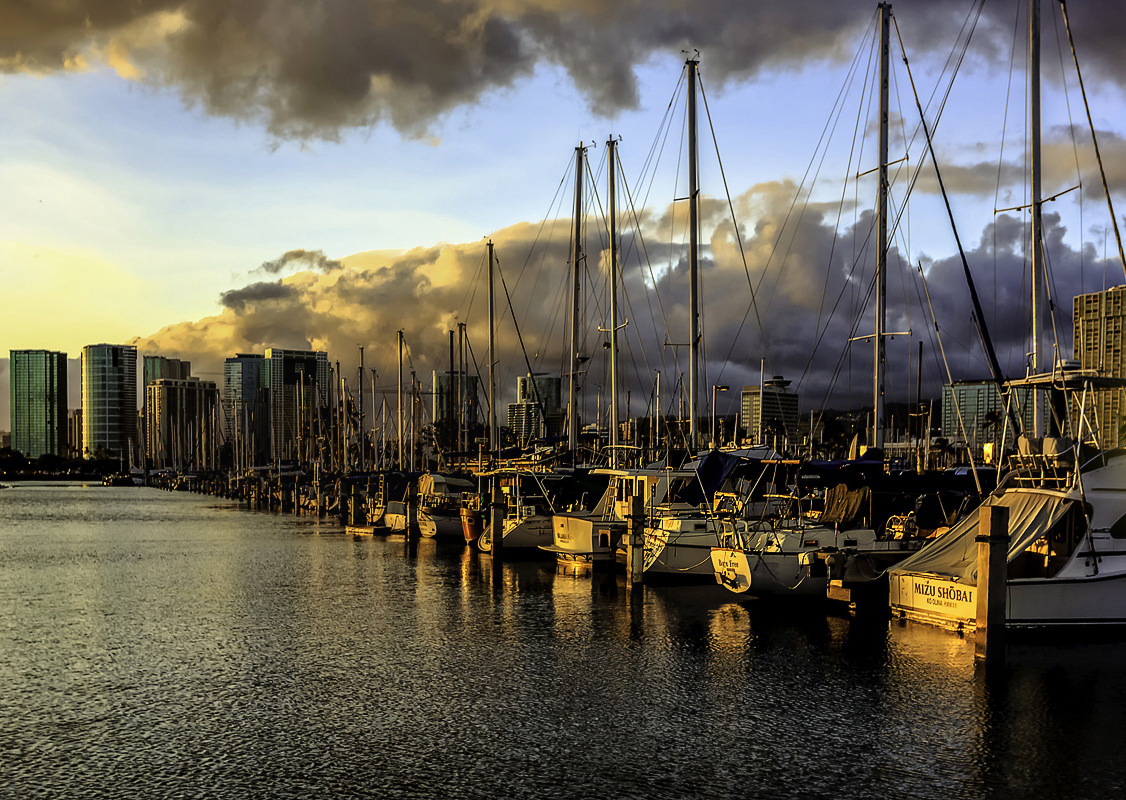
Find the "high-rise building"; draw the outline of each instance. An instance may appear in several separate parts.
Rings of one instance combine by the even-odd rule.
[[[799,415],[799,395],[788,388],[791,382],[779,375],[764,381],[762,386],[746,386],[742,389],[740,399],[740,424],[746,431],[748,437],[755,445],[781,443],[787,440],[796,441],[798,433]]]
[[[147,453],[154,468],[170,468],[180,471],[192,471],[216,468],[219,441],[218,390],[215,383],[194,378],[183,379],[157,378],[146,387],[145,417]]]
[[[10,387],[11,447],[31,460],[45,454],[68,456],[67,415],[67,357],[65,353],[45,350],[12,350],[10,354]]]
[[[508,427],[518,443],[524,446],[533,439],[562,434],[564,419],[561,403],[562,385],[560,377],[544,373],[531,373],[517,378],[517,403],[508,404]]]
[[[464,395],[464,409],[462,417],[468,427],[476,423],[479,417],[479,407],[478,394],[479,382],[476,375],[464,375],[464,386],[459,392],[457,385],[457,372],[452,375],[447,371],[442,373],[434,372],[432,379],[432,401],[431,418],[435,423],[444,422],[449,414],[451,383],[454,395],[452,399],[455,419],[458,417],[457,410],[460,399],[459,395]]]
[[[1077,296],[1073,300],[1074,356],[1082,369],[1093,370],[1106,377],[1126,378],[1126,286],[1118,286],[1105,291]],[[1102,389],[1095,392],[1094,403],[1094,420],[1088,420],[1088,424],[1095,424],[1100,434],[1100,442],[1105,449],[1126,445],[1126,398],[1122,389]]]
[[[530,403],[510,403],[507,407],[507,424],[510,432],[519,446],[527,446],[531,440],[539,438],[541,429],[541,421],[539,412],[535,405]]]
[[[100,453],[114,457],[131,457],[139,445],[137,426],[137,347],[128,345],[96,344],[83,347],[82,363],[83,455],[92,457]]]
[[[270,458],[277,459],[299,459],[303,452],[300,446],[303,441],[310,443],[315,431],[314,423],[319,409],[328,406],[330,389],[329,366],[327,352],[268,348],[265,353],[269,416]]]
[[[547,373],[533,373],[517,377],[517,403],[543,404],[545,414],[561,410],[561,378]]]
[[[191,377],[191,362],[179,359],[144,355],[142,361],[143,387],[147,387],[156,380],[163,379],[173,379],[186,380]]]
[[[1004,448],[1010,448],[1020,431],[1014,431],[1012,422],[996,384],[991,381],[959,381],[943,387],[941,436],[950,442],[961,442],[979,450],[984,444],[998,443]],[[1014,392],[1015,409],[1025,432],[1033,429],[1034,410],[1031,389],[1019,386]],[[1043,428],[1046,429],[1047,407],[1043,411]],[[961,414],[961,424],[959,420],[959,410]]]
[[[268,371],[269,363],[262,355],[241,353],[225,361],[224,370],[222,408],[224,437],[231,446],[233,459],[236,466],[243,467],[264,464],[271,458],[268,395],[267,389],[269,381]]]

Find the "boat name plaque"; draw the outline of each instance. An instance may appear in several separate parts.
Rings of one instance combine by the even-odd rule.
[[[975,619],[977,611],[976,606],[976,587],[957,583],[947,578],[934,578],[913,574],[901,574],[897,576],[898,588],[898,599],[893,602],[900,607],[939,614],[960,619]]]

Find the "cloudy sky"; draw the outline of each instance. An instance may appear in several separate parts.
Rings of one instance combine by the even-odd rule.
[[[502,390],[526,367],[559,373],[564,362],[574,147],[591,144],[581,347],[591,357],[584,409],[590,418],[606,375],[604,353],[606,138],[620,136],[619,160],[639,222],[623,218],[623,368],[634,414],[644,409],[660,370],[666,411],[687,358],[687,318],[683,86],[684,50],[697,50],[722,171],[707,118],[701,120],[702,267],[706,386],[754,383],[761,369],[793,379],[807,408],[870,404],[871,345],[844,343],[871,330],[871,313],[861,316],[871,282],[875,149],[870,75],[875,2],[829,0],[762,3],[740,0],[164,0],[0,0],[0,349],[50,348],[77,356],[89,342],[133,342],[144,352],[191,359],[202,378],[219,379],[223,357],[273,346],[321,348],[352,370],[360,344],[384,387],[393,381],[395,332],[402,328],[419,377],[447,366],[447,331],[464,321],[481,370],[487,365],[484,240],[492,237],[513,308],[497,324]],[[1027,212],[1004,210],[1026,204],[1026,3],[958,0],[904,0],[892,10],[932,125],[968,29],[974,34],[937,123],[936,147],[958,224],[1005,370],[1023,373],[1028,321]],[[913,391],[918,340],[924,341],[923,378],[929,392],[946,379],[916,266],[922,265],[954,378],[986,375],[951,230],[923,149],[908,74],[893,30],[892,145],[896,207],[915,185],[893,240],[888,329],[912,332],[890,342],[888,392],[896,398]],[[1072,296],[1124,282],[1109,224],[1057,2],[1044,1],[1045,195],[1072,190],[1045,207],[1056,329],[1067,352]],[[1114,198],[1126,187],[1120,29],[1116,4],[1106,0],[1068,9]],[[8,426],[7,362],[0,360],[0,429]],[[718,408],[734,409],[734,392]]]

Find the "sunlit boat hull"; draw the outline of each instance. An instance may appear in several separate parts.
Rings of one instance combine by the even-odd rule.
[[[478,540],[483,531],[482,516],[480,511],[465,507],[460,508],[460,517],[463,536],[466,542],[471,543]]]
[[[407,527],[407,510],[406,503],[402,501],[387,501],[383,517],[383,524],[391,533],[402,533],[406,531]]]
[[[539,551],[554,544],[552,517],[541,515],[533,515],[518,522],[505,520],[503,524],[504,529],[502,546],[506,549],[514,549],[532,551]],[[491,537],[486,529],[478,541],[480,549],[487,552],[492,550]]]
[[[755,596],[800,597],[825,597],[828,585],[828,578],[812,576],[809,567],[811,555],[805,552],[798,553],[745,551],[738,549],[717,547],[711,550],[710,565],[717,582],[732,591],[738,593],[748,593]]]
[[[613,562],[617,545],[625,528],[625,523],[617,520],[606,520],[589,516],[569,515],[555,515],[552,519],[552,545],[542,545],[541,549],[554,554],[558,560],[586,563]]]

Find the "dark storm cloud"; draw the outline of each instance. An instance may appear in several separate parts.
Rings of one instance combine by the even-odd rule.
[[[289,250],[279,258],[262,263],[255,272],[263,272],[276,275],[288,267],[306,268],[326,273],[341,269],[343,265],[337,260],[327,258],[321,250],[310,251],[302,249]]]
[[[709,79],[719,84],[750,77],[766,68],[799,68],[810,60],[847,58],[853,52],[859,31],[869,24],[876,4],[866,1],[798,0],[782,3],[754,3],[743,0],[634,0],[612,3],[589,0],[146,0],[62,0],[46,3],[0,0],[0,70],[46,72],[106,61],[130,76],[171,88],[211,113],[263,123],[275,137],[335,138],[341,129],[387,121],[402,131],[418,135],[441,114],[531,74],[539,62],[563,67],[594,109],[606,116],[639,103],[635,69],[653,56],[695,47],[705,53]],[[1122,80],[1116,67],[1126,34],[1121,26],[1104,24],[1118,10],[1110,0],[1075,5],[1071,12],[1090,80]],[[916,0],[895,4],[910,53],[946,52],[970,9],[968,0]],[[1014,10],[990,3],[978,28],[976,57],[993,61],[1009,50]]]
[[[255,306],[272,301],[287,300],[293,298],[296,293],[292,286],[278,282],[259,282],[244,287],[223,292],[220,299],[223,306],[240,313],[250,306]]]
[[[794,189],[793,183],[761,183],[734,200],[758,211],[741,230],[745,266],[730,221],[709,214],[700,266],[705,358],[701,400],[713,383],[738,387],[757,383],[760,371],[792,379],[805,408],[856,408],[871,404],[871,341],[849,343],[849,339],[871,333],[872,214],[868,211],[837,233],[835,211],[814,205],[797,221],[786,219]],[[485,368],[488,336],[482,242],[416,249],[400,255],[360,254],[343,259],[344,268],[327,273],[309,270],[224,293],[220,314],[197,321],[178,323],[133,343],[145,349],[215,367],[229,354],[281,347],[325,349],[348,370],[356,369],[357,343],[365,343],[367,361],[387,383],[396,373],[396,330],[403,330],[411,369],[427,384],[431,371],[448,368],[448,332],[464,322],[479,367]],[[496,337],[499,392],[508,401],[517,375],[532,371],[566,372],[569,247],[565,237],[548,243],[539,238],[540,223],[520,223],[492,233],[499,260]],[[634,414],[646,405],[659,369],[667,411],[675,411],[674,388],[686,370],[689,321],[688,267],[684,242],[659,235],[661,214],[653,214],[654,224],[644,232],[652,266],[639,257],[640,245],[629,232],[622,245],[622,401],[632,392]],[[966,232],[967,253],[1003,369],[1008,377],[1024,374],[1029,312],[1025,222],[1004,213],[974,236]],[[888,330],[907,332],[888,341],[888,399],[901,401],[913,394],[918,367],[917,342],[924,341],[923,396],[936,396],[947,379],[918,268],[893,249],[889,255]],[[916,254],[924,269],[951,376],[954,380],[984,378],[990,373],[973,321],[960,258]],[[1089,244],[1081,254],[1067,246],[1058,214],[1044,214],[1055,311],[1046,328],[1058,332],[1060,353],[1070,353],[1072,296],[1122,282],[1122,267],[1100,262]],[[589,414],[608,384],[605,342],[607,251],[590,249],[581,305],[580,353],[590,357],[582,383]]]

